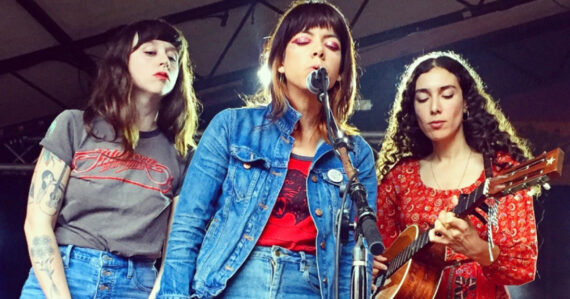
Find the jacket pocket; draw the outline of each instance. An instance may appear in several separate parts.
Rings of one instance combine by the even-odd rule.
[[[269,169],[270,165],[269,159],[245,147],[239,147],[231,146],[230,151],[231,157],[228,169],[228,183],[231,185],[229,189],[230,189],[234,196],[234,200],[238,202],[251,198],[255,190],[259,180],[263,173]]]
[[[327,196],[332,199],[339,199],[337,200],[330,200],[331,206],[334,210],[339,209],[341,204],[342,199],[340,195],[341,188],[345,189],[344,192],[347,192],[347,177],[344,170],[341,166],[340,168],[332,168],[320,169],[318,173],[321,178],[324,182],[323,187],[325,188]],[[347,205],[350,206],[350,203]]]

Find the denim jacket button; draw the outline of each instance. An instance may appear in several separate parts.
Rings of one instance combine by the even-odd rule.
[[[328,283],[328,279],[326,278],[327,277],[323,278],[323,283],[326,285]]]
[[[243,163],[243,167],[246,169],[250,169],[251,167],[252,166],[248,163]]]
[[[312,175],[311,180],[316,183],[318,180],[316,175]]]
[[[320,244],[320,246],[323,250],[326,249],[326,244],[323,240]]]
[[[319,208],[318,208],[315,210],[315,214],[320,217],[321,215],[322,217],[323,213],[321,209]]]

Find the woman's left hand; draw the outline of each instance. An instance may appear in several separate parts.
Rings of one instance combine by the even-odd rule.
[[[477,231],[470,220],[459,218],[452,212],[441,211],[438,218],[434,224],[434,228],[430,230],[429,235],[430,241],[447,246],[456,252],[464,255],[483,265],[487,265],[491,264],[488,251],[488,241],[481,239]],[[493,249],[493,257],[497,256],[499,252],[499,248],[495,246]],[[454,200],[455,204],[458,200]]]
[[[435,243],[446,245],[458,253],[460,253],[469,257],[473,257],[481,251],[480,248],[485,248],[487,243],[487,242],[481,239],[469,219],[465,220],[460,218],[457,218],[453,212],[448,212],[442,211],[435,222],[434,227],[429,233],[430,240]]]

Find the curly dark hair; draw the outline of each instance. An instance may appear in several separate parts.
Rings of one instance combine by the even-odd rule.
[[[436,67],[443,68],[456,76],[460,85],[467,108],[463,121],[463,128],[467,144],[473,149],[488,157],[497,158],[497,152],[505,152],[512,156],[514,160],[520,162],[532,157],[528,142],[517,135],[512,125],[506,118],[491,96],[485,92],[485,88],[479,76],[467,62],[458,54],[451,52],[432,52],[418,58],[407,67],[401,78],[395,100],[390,114],[388,128],[377,161],[377,173],[379,181],[402,157],[410,157],[418,159],[424,158],[433,151],[432,141],[420,130],[414,109],[415,88],[418,77]],[[508,165],[498,165],[504,167]]]

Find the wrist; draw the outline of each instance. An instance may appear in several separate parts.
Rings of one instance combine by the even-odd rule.
[[[476,254],[472,257],[474,261],[478,262],[481,266],[488,266],[492,264],[498,257],[500,253],[500,249],[497,245],[493,246],[489,251],[489,244],[487,241],[481,240],[481,246],[477,246],[478,250]]]

